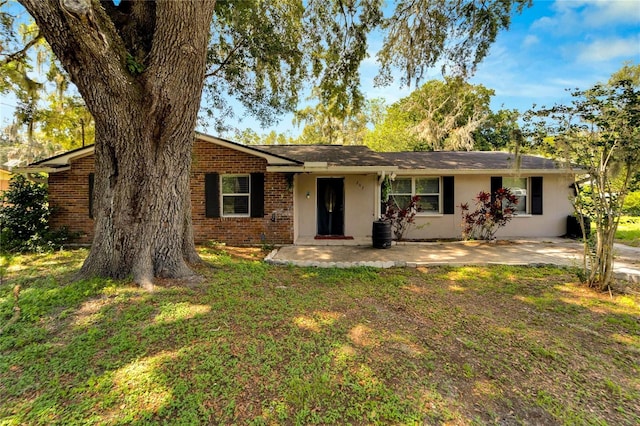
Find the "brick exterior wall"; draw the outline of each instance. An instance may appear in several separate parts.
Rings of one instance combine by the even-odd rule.
[[[267,161],[261,158],[197,139],[194,148],[191,176],[192,214],[195,242],[201,244],[210,241],[222,242],[232,245],[293,244],[293,193],[285,173],[266,173]],[[71,162],[70,170],[49,174],[49,201],[54,210],[50,223],[53,228],[67,227],[71,232],[81,233],[78,243],[91,243],[93,236],[93,221],[89,216],[89,174],[94,172],[94,155]],[[264,173],[264,218],[232,217],[209,218],[205,217],[205,200],[204,181],[206,173],[233,174]]]
[[[74,161],[69,170],[50,174],[48,179],[49,203],[53,210],[50,220],[50,226],[54,229],[65,227],[74,233],[79,233],[79,238],[73,242],[84,244],[92,243],[94,221],[89,216],[89,174],[94,172],[94,156],[89,156]]]
[[[197,141],[195,145],[191,176],[192,210],[195,243],[216,241],[234,245],[252,245],[264,243],[273,244],[293,244],[293,190],[289,188],[285,174],[266,172],[267,163],[264,159],[232,149],[223,147],[212,143]],[[205,203],[204,182],[206,173],[235,174],[264,173],[264,218],[233,217],[205,218]]]

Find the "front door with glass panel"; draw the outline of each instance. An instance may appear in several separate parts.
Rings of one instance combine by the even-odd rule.
[[[321,236],[344,236],[344,178],[319,178],[317,181],[317,234]]]

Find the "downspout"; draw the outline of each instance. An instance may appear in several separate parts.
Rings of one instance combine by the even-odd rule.
[[[386,172],[384,170],[378,173],[377,185],[374,185],[374,210],[373,208],[374,214],[374,220],[378,220],[381,216],[380,205],[381,207],[381,186],[384,181],[386,176]]]

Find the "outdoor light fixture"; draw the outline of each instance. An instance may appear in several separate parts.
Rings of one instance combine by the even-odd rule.
[[[306,194],[306,198],[309,199],[310,199],[310,191],[307,191]]]

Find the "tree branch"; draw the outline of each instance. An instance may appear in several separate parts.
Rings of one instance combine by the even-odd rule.
[[[5,65],[11,62],[23,59],[26,55],[27,51],[43,38],[43,36],[39,31],[38,34],[23,47],[23,48],[16,52],[9,54],[7,54],[5,58],[0,63],[0,65]]]
[[[86,95],[91,91],[100,91],[105,96],[112,96],[121,99],[123,95],[132,93],[131,86],[134,82],[126,67],[126,50],[110,18],[102,7],[94,7],[93,1],[85,4],[91,8],[90,16],[74,16],[74,10],[63,9],[59,0],[18,0],[35,20],[42,36],[46,39],[55,55],[68,73],[82,95],[87,101],[87,107],[95,115],[96,104]],[[108,80],[103,76],[109,76]]]
[[[205,78],[208,78],[216,76],[218,72],[220,72],[224,67],[224,66],[228,64],[235,53],[243,46],[244,46],[244,38],[241,43],[236,44],[236,45],[228,54],[225,58],[220,64],[217,68],[205,74]]]

